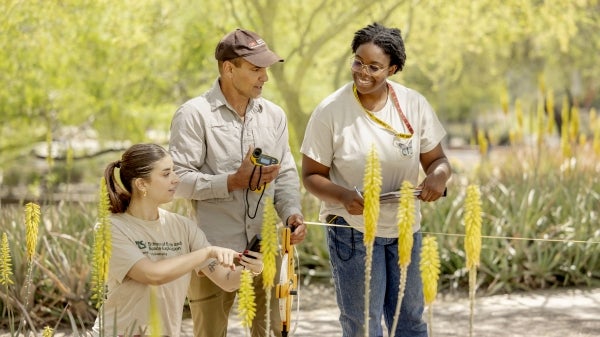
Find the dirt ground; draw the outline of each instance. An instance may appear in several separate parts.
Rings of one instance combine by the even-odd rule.
[[[585,337],[600,336],[600,288],[576,288],[525,292],[506,295],[480,296],[476,298],[473,336],[478,337]],[[294,307],[291,336],[300,337],[326,337],[341,336],[341,329],[338,320],[339,311],[336,304],[333,285],[315,283],[307,286],[301,286]],[[469,337],[469,302],[467,296],[450,296],[439,295],[433,306],[433,336],[454,337]],[[236,316],[238,311],[233,307],[227,336],[235,337],[247,335]],[[193,337],[191,319],[184,319],[181,337]],[[54,336],[61,337],[72,336],[72,332],[58,331]],[[10,337],[6,331],[0,331],[0,337]]]
[[[474,326],[473,337],[585,337],[600,336],[600,288],[547,290],[514,294],[477,297],[475,307]],[[294,313],[293,331],[289,336],[306,337],[323,336],[321,337],[342,336],[338,320],[339,311],[336,305],[333,285],[314,284],[299,288],[300,310]],[[469,336],[469,302],[467,297],[445,296],[439,295],[433,305],[433,336],[456,337]],[[242,336],[246,335],[236,317],[236,313],[232,313],[228,336]],[[190,320],[184,320],[184,336],[192,336]]]

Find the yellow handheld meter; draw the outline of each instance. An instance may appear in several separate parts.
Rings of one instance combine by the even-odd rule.
[[[266,166],[276,164],[278,164],[278,159],[275,158],[264,154],[262,153],[262,149],[258,148],[255,148],[250,158],[253,164],[258,167],[262,166]],[[264,184],[263,186],[259,186],[255,189],[251,189],[255,192],[262,193],[266,188],[268,184]]]
[[[278,164],[278,160],[276,158],[263,154],[261,149],[259,148],[255,148],[252,154],[251,158],[250,158],[254,165],[259,166],[266,166],[276,164]]]

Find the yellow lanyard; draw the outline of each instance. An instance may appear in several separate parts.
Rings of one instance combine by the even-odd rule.
[[[369,118],[388,131],[392,133],[395,137],[400,138],[406,139],[411,138],[414,133],[413,128],[404,114],[400,106],[396,95],[391,85],[387,82],[388,90],[390,91],[394,105],[398,112],[403,122],[407,128],[409,132],[409,134],[402,133],[398,132],[390,125],[379,118],[374,114],[363,106],[358,96],[356,85],[353,85],[353,91],[355,98],[359,104],[363,109]]]

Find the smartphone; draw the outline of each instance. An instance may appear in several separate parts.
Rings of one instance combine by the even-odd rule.
[[[260,252],[261,237],[260,234],[256,234],[251,240],[246,247],[246,250],[250,251],[259,252]],[[255,258],[253,256],[249,255],[244,255],[253,258]]]

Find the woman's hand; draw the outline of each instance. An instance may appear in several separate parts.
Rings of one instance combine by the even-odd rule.
[[[347,192],[342,194],[342,199],[340,200],[343,205],[348,212],[353,215],[359,215],[363,214],[364,206],[364,200],[362,195],[356,190],[347,190]]]
[[[262,272],[264,267],[262,259],[262,254],[258,252],[250,251],[245,251],[244,254],[239,254],[239,263],[245,268],[250,270],[254,276],[258,275]]]
[[[426,177],[417,188],[422,190],[418,198],[423,201],[429,202],[437,200],[442,196],[447,183],[451,176],[451,168],[448,159],[444,153],[442,146],[439,143],[434,149],[426,153],[422,153],[420,156],[420,161],[423,168],[426,173]]]
[[[356,189],[349,189],[333,183],[330,179],[329,174],[329,167],[323,165],[303,154],[302,171],[303,183],[306,189],[322,201],[337,204],[341,204],[351,215],[359,215],[363,213],[364,203],[363,198]]]
[[[234,258],[238,257],[239,253],[231,249],[215,246],[209,246],[209,257],[216,259],[218,263],[225,267],[229,268],[233,270],[235,269]]]

